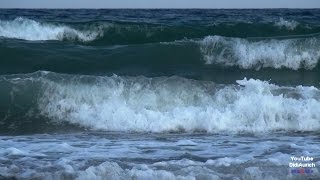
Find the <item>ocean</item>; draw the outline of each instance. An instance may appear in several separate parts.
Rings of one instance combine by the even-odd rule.
[[[320,64],[320,9],[248,9],[244,10],[210,9],[69,9],[0,9],[0,179],[127,179],[148,180],[152,179],[247,180],[320,179]]]

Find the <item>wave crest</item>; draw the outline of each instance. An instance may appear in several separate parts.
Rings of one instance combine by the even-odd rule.
[[[218,64],[226,66],[237,66],[241,68],[248,69],[254,68],[258,69],[267,67],[279,69],[284,67],[296,70],[301,69],[299,68],[311,69],[315,68],[320,58],[320,42],[319,37],[298,38],[294,39],[274,39],[256,40],[252,40],[237,38],[230,38],[219,36],[206,36],[200,43],[200,49],[206,64]]]
[[[64,80],[60,82],[48,79],[45,74],[35,81],[41,82],[43,89],[40,97],[37,102],[40,113],[55,122],[66,122],[95,130],[118,131],[153,132],[184,131],[190,132],[197,131],[203,131],[212,133],[223,132],[237,133],[242,132],[266,132],[283,130],[288,131],[316,131],[320,129],[320,110],[314,107],[320,107],[320,90],[314,87],[280,87],[260,80],[246,79],[237,81],[238,85],[218,85],[211,82],[198,81],[175,77],[167,78],[121,77],[117,76],[107,77],[73,77],[68,80],[58,76]],[[47,76],[53,76],[50,72]]]
[[[281,17],[279,20],[280,21],[275,22],[275,26],[279,27],[280,28],[285,28],[292,31],[293,30],[295,30],[299,24],[299,23],[293,20],[285,20],[285,19]]]
[[[91,76],[66,75],[47,72],[34,73],[36,74],[10,76],[2,78],[0,82],[4,87],[1,95],[5,101],[0,105],[4,107],[9,106],[8,113],[2,121],[6,122],[5,129],[17,120],[21,122],[21,117],[29,117],[33,119],[41,116],[53,125],[61,124],[71,124],[86,128],[97,130],[112,131],[157,132],[195,132],[199,131],[213,133],[255,133],[279,131],[320,131],[320,109],[314,107],[320,107],[320,90],[315,87],[306,87],[302,86],[292,87],[281,87],[265,81],[250,79],[237,80],[237,85],[228,85],[216,84],[212,82],[192,80],[178,77],[169,77],[149,78],[143,77]],[[33,104],[25,104],[26,99]],[[15,124],[18,129],[19,124]]]
[[[67,40],[73,40],[85,42],[89,41],[93,41],[99,37],[103,36],[103,31],[101,29],[81,31],[70,27],[65,25],[52,24],[46,23],[42,23],[29,19],[20,17],[10,21],[6,21],[0,20],[0,36],[7,38],[13,38],[27,40],[31,41],[52,40],[60,40],[58,41]]]

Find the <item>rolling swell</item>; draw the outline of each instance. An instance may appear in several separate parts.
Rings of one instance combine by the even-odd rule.
[[[213,80],[223,82],[220,78],[229,82],[233,82],[239,78],[247,77],[264,80],[271,79],[278,83],[286,82],[286,79],[295,84],[311,84],[317,86],[319,81],[320,37],[317,33],[312,35],[279,37],[269,38],[235,38],[220,36],[208,36],[201,39],[194,39],[169,42],[127,45],[99,46],[91,46],[65,43],[57,41],[41,42],[32,42],[20,40],[12,40],[4,39],[0,40],[0,53],[2,57],[0,64],[0,74],[5,74],[28,73],[40,70],[44,70],[65,73],[88,74],[112,74],[127,75],[132,76],[141,75],[153,77],[156,76],[168,76],[177,75],[189,78]],[[225,73],[229,74],[230,79],[223,78]]]
[[[237,85],[229,85],[217,84],[207,81],[199,81],[176,77],[163,77],[151,78],[141,77],[99,76],[67,75],[41,71],[32,74],[0,76],[1,98],[6,99],[1,104],[1,132],[10,131],[20,131],[31,126],[34,131],[53,125],[59,126],[61,122],[95,130],[112,131],[157,132],[184,131],[188,132],[201,131],[212,133],[222,132],[237,133],[243,132],[247,133],[281,131],[318,131],[320,127],[320,113],[318,108],[320,104],[320,92],[319,88],[302,86],[292,87],[278,86],[265,81],[250,79],[237,80]],[[33,127],[35,119],[41,119],[43,122]]]
[[[218,36],[209,36],[200,42],[200,48],[205,60],[206,64],[220,64],[224,66],[239,66],[240,68],[249,69],[254,68],[258,69],[266,67],[270,67],[278,69],[283,68],[283,67],[295,70],[302,68],[308,69],[312,69],[316,67],[320,58],[320,37],[318,34],[314,36],[304,37],[300,37],[293,39],[287,37],[284,39],[251,39],[229,38]]]
[[[236,23],[225,22],[213,23],[205,25],[179,24],[173,25],[159,24],[155,24],[143,22],[126,22],[104,21],[74,22],[70,23],[66,22],[46,22],[22,17],[18,17],[12,20],[0,20],[0,37],[26,40],[31,41],[63,41],[94,46],[97,45],[119,45],[140,44],[160,42],[165,42],[186,39],[202,38],[206,36],[213,35],[244,38],[249,37],[265,37],[298,35],[310,34],[320,32],[320,27],[307,25],[291,20],[279,19],[274,22],[255,23],[247,22],[234,22]]]

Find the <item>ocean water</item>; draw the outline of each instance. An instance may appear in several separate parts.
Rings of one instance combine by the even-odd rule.
[[[320,179],[320,64],[320,9],[232,10],[96,10],[0,9],[0,179],[195,179],[203,180],[210,179],[251,180],[270,179]],[[313,168],[289,167],[290,163],[314,163]],[[303,156],[314,159],[309,161],[296,161],[291,158]]]

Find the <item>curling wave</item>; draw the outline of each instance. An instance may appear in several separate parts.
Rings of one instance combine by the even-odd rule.
[[[201,131],[212,133],[225,132],[237,133],[244,132],[252,133],[256,132],[287,131],[318,131],[320,127],[320,109],[315,107],[320,107],[320,90],[314,87],[299,86],[295,87],[282,87],[263,81],[251,79],[238,80],[236,85],[221,85],[211,82],[190,80],[178,77],[162,77],[156,78],[134,77],[120,77],[115,75],[110,77],[82,76],[65,75],[47,72],[39,72],[23,76],[19,75],[2,78],[2,85],[6,84],[1,96],[10,96],[13,102],[5,104],[12,104],[16,107],[29,107],[20,103],[27,98],[35,98],[27,102],[34,102],[33,110],[26,109],[24,116],[35,116],[31,114],[35,112],[49,119],[51,123],[66,122],[83,127],[98,130],[115,131],[155,132],[184,131],[188,132]],[[11,124],[10,115],[6,114],[4,121]],[[32,97],[29,92],[34,92],[39,95]],[[5,112],[14,112],[13,108]],[[30,90],[31,87],[39,89]]]
[[[293,38],[289,39],[253,39],[231,38],[219,36],[208,36],[199,42],[203,58],[206,64],[219,64],[225,66],[237,66],[246,69],[258,69],[268,67],[279,69],[282,68],[289,68],[295,70],[302,68],[307,69],[312,69],[316,67],[320,58],[320,43],[319,34],[314,36]]]
[[[102,31],[98,29],[96,30],[89,30],[81,31],[70,27],[66,25],[62,25],[45,23],[41,23],[37,21],[30,19],[20,17],[10,21],[0,20],[0,36],[7,38],[13,38],[26,40],[33,41],[58,40],[73,40],[85,42],[94,40],[99,37],[103,35]]]

